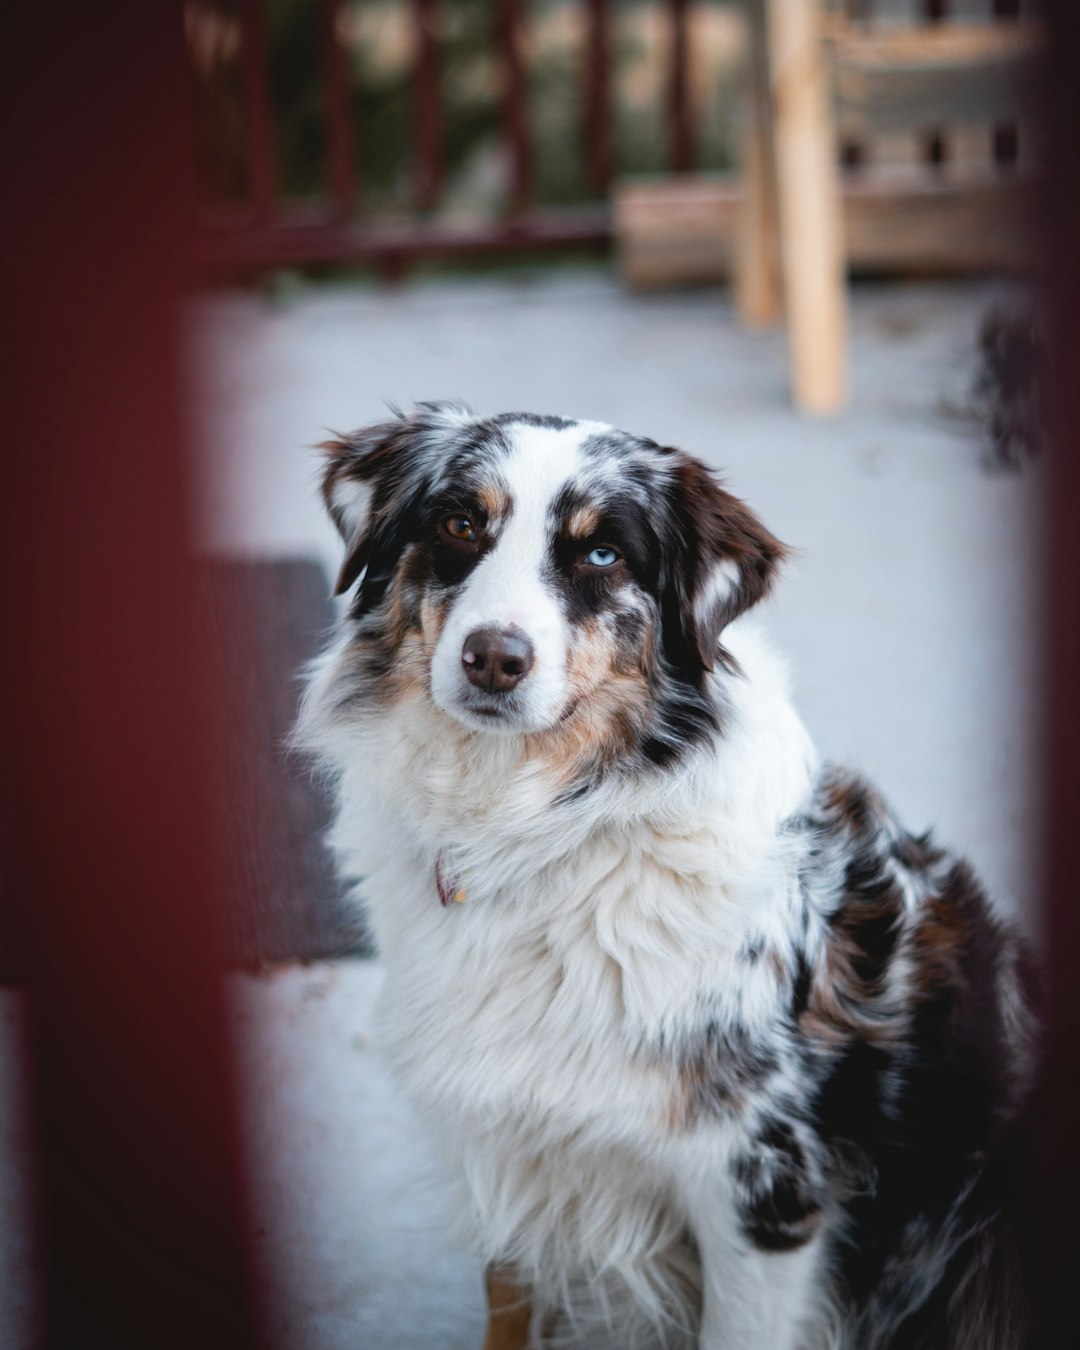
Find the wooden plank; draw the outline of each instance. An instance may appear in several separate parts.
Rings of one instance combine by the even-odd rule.
[[[848,264],[856,270],[961,274],[1003,270],[1022,273],[1036,269],[1035,231],[1038,191],[1032,179],[998,173],[989,168],[984,171],[962,173],[952,169],[939,175],[865,175],[845,186],[843,197]]]
[[[208,219],[201,236],[203,261],[210,272],[229,272],[346,260],[385,269],[397,269],[419,259],[477,257],[566,248],[603,247],[611,235],[609,211],[604,206],[564,210],[533,211],[513,220],[446,223],[414,222],[374,226],[356,223],[339,223],[300,210],[283,217],[272,227],[254,229],[246,219],[216,213]]]
[[[1019,130],[1015,123],[999,123],[993,128],[991,141],[993,155],[996,162],[1003,165],[1015,165],[1019,157]],[[992,11],[996,18],[1014,21],[1020,17],[1020,0],[993,0]]]
[[[612,199],[615,237],[638,241],[663,240],[675,236],[682,238],[701,232],[720,230],[729,243],[734,228],[735,214],[741,194],[741,184],[730,175],[714,176],[693,175],[659,179],[635,178],[617,180],[613,186]]]
[[[516,1281],[510,1271],[489,1266],[485,1275],[489,1319],[482,1350],[526,1350],[530,1344],[537,1344],[529,1337],[533,1313],[530,1290]]]
[[[791,358],[793,398],[804,412],[826,415],[839,411],[846,401],[846,301],[839,188],[832,123],[828,103],[820,0],[766,0],[767,34],[773,104],[780,247]]]
[[[1035,250],[1033,243],[1038,192],[1033,179],[996,172],[988,165],[984,172],[949,170],[937,176],[917,167],[888,173],[862,171],[841,181],[846,263],[855,271],[961,274],[1001,270],[1023,273],[1034,271]],[[686,178],[616,182],[613,193],[613,221],[617,260],[623,281],[638,289],[729,280],[735,267],[742,186],[733,178],[695,176]]]
[[[833,64],[837,119],[845,136],[870,136],[899,132],[921,125],[991,124],[1019,119],[1029,114],[1042,51],[1042,29],[1036,22],[954,23],[865,33],[833,27],[830,43]]]
[[[933,167],[940,168],[950,156],[951,147],[947,142],[945,136],[940,128],[932,128],[921,137],[924,160]],[[939,23],[945,20],[948,14],[949,5],[948,0],[922,0],[922,10],[927,20],[933,23]]]
[[[841,136],[839,146],[840,163],[844,170],[855,170],[865,162],[867,155],[867,145],[856,138]],[[873,0],[840,0],[839,11],[846,19],[864,22],[872,18]]]

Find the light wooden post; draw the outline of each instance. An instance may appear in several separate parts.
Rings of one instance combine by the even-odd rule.
[[[846,402],[846,299],[839,180],[828,103],[820,0],[766,0],[766,28],[772,94],[780,240],[795,403],[802,411],[818,414],[836,413]]]
[[[782,290],[779,270],[775,156],[772,144],[772,106],[766,38],[766,18],[763,0],[751,0],[747,7],[748,27],[748,47],[746,105],[746,122],[743,132],[743,171],[734,242],[734,302],[741,321],[752,327],[768,327],[778,322],[782,314]]]
[[[483,1350],[525,1350],[529,1343],[532,1312],[528,1290],[517,1282],[509,1271],[489,1266],[485,1275],[489,1317]]]

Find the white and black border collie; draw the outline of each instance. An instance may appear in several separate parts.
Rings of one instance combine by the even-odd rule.
[[[491,1271],[489,1344],[696,1345],[705,1350],[794,1350],[1020,1346],[1026,1317],[1008,1206],[1010,1138],[1031,1081],[1035,1039],[1023,948],[963,862],[903,829],[871,787],[820,762],[789,700],[783,667],[747,613],[769,590],[785,548],[692,456],[602,424],[519,414],[480,419],[461,407],[433,404],[326,444],[325,500],[346,544],[337,591],[351,596],[338,636],[312,675],[297,736],[334,773],[340,806],[331,839],[345,873],[359,882],[385,969],[380,1043],[460,1182],[459,1224]]]

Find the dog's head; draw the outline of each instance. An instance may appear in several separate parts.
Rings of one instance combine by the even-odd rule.
[[[724,628],[765,594],[785,549],[743,503],[725,491],[699,461],[677,450],[597,424],[517,413],[482,419],[452,405],[421,405],[411,414],[325,443],[324,498],[346,546],[335,593],[354,591],[350,613],[359,635],[358,660],[366,660],[371,697],[393,700],[405,679],[420,680],[435,705],[469,729],[534,734],[584,723],[598,741],[662,760],[715,716],[706,688],[708,671],[731,662],[721,643]]]

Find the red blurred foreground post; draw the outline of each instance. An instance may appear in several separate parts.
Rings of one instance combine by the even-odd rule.
[[[1046,735],[1048,820],[1045,924],[1049,990],[1049,1031],[1044,1089],[1029,1161],[1033,1227],[1029,1255],[1041,1332],[1036,1344],[1043,1350],[1075,1345],[1080,1318],[1077,1307],[1077,1268],[1080,1257],[1080,725],[1080,252],[1080,166],[1075,139],[1080,122],[1080,85],[1075,70],[1080,47],[1080,7],[1072,0],[1048,0],[1044,8],[1050,25],[1045,86],[1045,126],[1050,160],[1050,187],[1047,194],[1045,295],[1053,352],[1050,418],[1052,438],[1046,609],[1048,620]]]
[[[208,698],[188,543],[192,494],[184,451],[179,312],[192,216],[180,6],[159,1],[7,0],[0,14],[4,210],[2,364],[7,391],[0,503],[0,794],[6,938],[15,938],[18,972],[28,992],[45,1324],[42,1346],[119,1350],[241,1350],[254,1344],[222,977],[221,907],[209,804]]]

